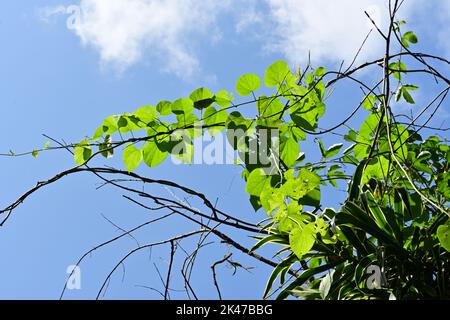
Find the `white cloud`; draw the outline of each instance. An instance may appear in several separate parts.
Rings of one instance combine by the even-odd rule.
[[[283,53],[292,64],[304,63],[310,51],[312,60],[319,63],[333,62],[338,63],[345,59],[345,63],[350,63],[369,31],[373,26],[363,11],[368,11],[382,30],[386,29],[389,18],[388,0],[265,0],[269,7],[267,14],[267,19],[272,25],[272,31],[267,46],[269,50]],[[410,21],[414,27],[419,27],[415,31],[420,34],[420,30],[433,29],[431,35],[446,52],[450,54],[450,45],[447,37],[450,32],[450,2],[446,0],[429,1],[425,0],[405,0],[396,17]],[[377,57],[384,43],[378,33],[374,28],[359,57],[359,61]]]
[[[216,23],[216,12],[227,5],[227,1],[214,0],[210,1],[184,0],[81,0],[80,5],[81,18],[71,28],[79,37],[84,45],[95,48],[99,53],[103,63],[114,66],[119,70],[123,70],[142,59],[145,53],[157,58],[158,63],[164,70],[174,73],[180,77],[185,78],[191,77],[199,68],[199,63],[194,53],[191,41],[198,40],[199,35],[206,40],[214,41],[220,36]]]
[[[218,20],[219,15],[224,17],[227,23],[234,20],[236,36],[247,36],[262,42],[269,51],[281,53],[293,64],[302,64],[306,61],[309,51],[314,64],[323,63],[339,63],[344,59],[349,64],[369,31],[373,26],[363,12],[367,10],[383,30],[387,22],[388,7],[387,0],[206,0],[81,0],[79,10],[81,17],[70,29],[79,37],[84,45],[91,47],[98,51],[103,64],[115,66],[120,71],[147,57],[151,58],[152,65],[185,78],[189,78],[200,70],[200,65],[195,48],[206,43],[216,42],[221,39],[221,29]],[[435,17],[436,29],[443,47],[450,51],[447,39],[449,33],[450,18],[448,14],[450,7],[448,0],[436,0],[433,4],[425,0],[406,0],[399,17],[407,19],[413,14],[423,17],[425,12],[433,7]],[[360,55],[360,61],[378,56],[383,44],[377,31],[373,30]],[[41,18],[46,21],[51,16],[64,13],[73,15],[76,10],[59,6],[41,10]]]
[[[344,60],[350,62],[370,30],[373,26],[363,11],[368,11],[376,22],[382,27],[385,21],[387,9],[384,1],[376,0],[342,0],[338,1],[322,0],[267,0],[270,7],[270,17],[275,24],[272,42],[269,46],[270,49],[283,52],[292,63],[304,62],[311,51],[312,61],[333,62]],[[364,48],[361,56],[366,57],[381,47],[377,32],[373,31]]]

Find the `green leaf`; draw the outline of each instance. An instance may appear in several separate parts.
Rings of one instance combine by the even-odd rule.
[[[75,145],[74,154],[74,158],[77,165],[82,165],[88,161],[91,158],[92,154],[92,150],[88,141],[86,139],[82,141],[76,146]]]
[[[372,111],[374,109],[377,99],[374,95],[370,94],[368,96],[367,95],[363,101],[363,108],[369,111]]]
[[[184,114],[189,114],[193,111],[194,107],[194,105],[193,101],[189,98],[182,98],[175,101],[171,104],[171,109],[173,113],[177,115]]]
[[[269,243],[277,243],[284,242],[286,238],[278,234],[271,234],[261,239],[252,247],[250,251],[255,251],[260,248]]]
[[[354,149],[354,154],[356,158],[361,159],[366,158],[369,154],[370,147],[372,143],[371,137],[375,132],[377,127],[380,120],[380,115],[373,113],[368,115],[368,116],[360,128],[357,140],[358,142]]]
[[[414,90],[412,91],[419,89],[419,87],[414,85],[408,84],[403,85],[404,88],[408,90]]]
[[[317,187],[305,194],[298,202],[298,203],[306,206],[310,206],[316,208],[320,207],[321,198],[321,194],[320,187]]]
[[[103,133],[111,135],[118,131],[118,125],[115,116],[111,116],[107,118],[106,118],[103,123]]]
[[[236,86],[236,92],[242,96],[246,96],[250,94],[260,88],[261,84],[261,80],[260,79],[257,75],[253,74],[246,74],[241,76],[238,80]]]
[[[273,87],[286,81],[290,79],[288,78],[293,76],[288,65],[285,61],[277,61],[268,67],[265,73],[264,80],[265,85],[268,87]]]
[[[342,148],[343,146],[342,142],[331,146],[325,151],[325,158],[327,159],[332,157],[338,154]]]
[[[284,269],[288,268],[293,264],[295,263],[295,256],[289,256],[275,267],[270,276],[263,295],[263,299],[267,298],[270,292],[274,282],[278,276]]]
[[[164,161],[168,155],[168,151],[161,151],[157,144],[154,140],[151,140],[146,143],[142,150],[144,163],[145,162],[149,167],[154,167],[158,165]]]
[[[323,158],[325,158],[326,154],[326,150],[324,145],[321,139],[317,139],[317,143],[318,141],[320,151]]]
[[[314,73],[314,75],[320,78],[321,77],[325,75],[326,71],[327,70],[323,67],[320,67],[316,69]]]
[[[303,129],[310,131],[315,131],[317,127],[317,122],[323,115],[325,113],[326,107],[324,103],[318,102],[317,103],[313,102],[314,103],[308,103],[299,108],[295,110],[291,110],[290,113],[291,118],[297,126]]]
[[[275,115],[279,115],[284,108],[283,104],[278,97],[272,97],[260,96],[258,99],[257,104],[257,108],[260,115],[263,116],[268,117],[268,119],[276,120],[280,118]]]
[[[207,129],[213,137],[214,136],[223,130],[226,122],[228,118],[228,114],[225,110],[221,110],[217,111],[215,107],[211,106],[204,111],[203,117],[203,121],[206,126],[212,126],[207,128]]]
[[[298,177],[294,177],[293,169],[286,171],[285,175],[286,181],[282,188],[286,193],[290,197],[295,200],[301,199],[311,191],[317,188],[320,184],[321,179],[318,175],[302,167],[298,173]]]
[[[104,140],[99,146],[99,150],[101,153],[103,157],[108,158],[112,157],[114,153],[114,149],[112,147],[112,139],[110,135],[107,135],[104,139]]]
[[[415,44],[418,42],[418,38],[417,37],[412,31],[409,31],[405,33],[402,38],[402,44],[407,48],[409,47],[409,43],[414,44]]]
[[[327,159],[332,157],[338,154],[341,149],[342,149],[343,145],[342,143],[335,144],[330,147],[331,148],[326,149],[321,139],[317,139],[321,153],[323,158]]]
[[[276,300],[281,300],[287,298],[293,289],[302,285],[307,282],[310,278],[317,274],[319,274],[326,271],[330,269],[334,266],[339,264],[343,262],[342,261],[338,261],[338,262],[330,264],[322,265],[316,268],[312,268],[305,271],[297,278],[290,284],[277,296]]]
[[[135,111],[133,114],[135,116],[143,123],[138,123],[141,127],[144,123],[147,125],[152,122],[156,117],[157,119],[157,115],[155,107],[151,106],[144,106]]]
[[[407,67],[406,66],[403,62],[399,61],[397,62],[391,63],[389,66],[389,70],[390,68],[392,73],[393,71],[393,75],[396,79],[401,80],[402,78],[401,73],[407,71]]]
[[[98,127],[95,132],[92,139],[90,140],[95,141],[96,141],[100,139],[103,136],[104,132],[104,128],[106,128],[102,125],[103,126]]]
[[[165,101],[160,101],[157,105],[156,109],[160,114],[162,116],[166,116],[171,114],[172,112],[172,103],[169,101],[167,101],[163,100]]]
[[[367,165],[365,171],[363,175],[362,184],[366,184],[372,178],[377,179],[381,179],[387,176],[388,174],[389,164],[389,160],[388,160],[382,156],[378,156],[380,157],[373,158]]]
[[[270,181],[271,177],[266,175],[263,169],[259,168],[254,170],[250,173],[250,174],[247,181],[246,190],[247,193],[254,196],[260,196],[262,191],[269,186],[270,186]]]
[[[367,164],[369,160],[362,160],[364,161],[360,162],[356,169],[353,177],[350,183],[349,190],[349,200],[351,201],[355,201],[359,199],[360,191],[360,187],[364,171]]]
[[[405,100],[406,101],[411,104],[415,104],[415,102],[411,95],[405,87],[402,88],[403,97]]]
[[[370,191],[365,191],[364,195],[367,201],[369,212],[374,220],[381,229],[386,232],[392,234],[392,230],[390,227],[386,217],[382,209],[378,204]]]
[[[216,103],[222,108],[228,108],[231,104],[232,100],[234,99],[232,94],[229,94],[226,90],[222,90],[222,91],[217,92],[215,96]]]
[[[137,148],[132,144],[130,144],[124,149],[123,154],[123,160],[126,168],[128,172],[131,172],[135,170],[143,160],[143,156],[142,151]]]
[[[437,235],[439,240],[442,247],[449,252],[450,252],[450,224],[447,223],[446,225],[442,225],[438,227],[437,231]]]
[[[336,217],[336,224],[340,224],[359,229],[374,236],[387,245],[391,245],[398,252],[403,253],[403,248],[399,244],[397,240],[390,234],[379,228],[375,221],[360,207],[355,203],[351,201],[347,201],[342,208],[342,212],[338,213]]]
[[[207,89],[202,87],[202,88],[197,89],[191,93],[190,98],[194,103],[194,108],[201,110],[206,108],[208,107],[215,102],[215,98],[213,94],[210,90]]]
[[[292,230],[289,236],[289,240],[291,249],[299,259],[302,259],[303,255],[309,253],[314,245],[315,241],[315,225],[311,223],[306,225],[302,228],[299,227]]]
[[[119,130],[120,133],[126,133],[130,131],[131,130],[131,126],[126,115],[121,115],[118,120],[117,123]]]
[[[305,83],[309,86],[307,87],[311,87],[313,85],[314,81],[314,75],[313,73],[309,73],[305,78]]]
[[[345,141],[350,142],[356,142],[357,138],[357,133],[352,129],[350,129],[348,133],[344,136]]]
[[[282,161],[289,167],[293,166],[295,164],[300,152],[300,148],[298,142],[294,139],[290,137],[285,142],[281,144],[281,151],[280,156]]]
[[[249,200],[255,212],[256,212],[261,208],[262,208],[261,202],[259,197],[251,195]]]
[[[279,207],[284,205],[285,198],[285,194],[281,189],[277,188],[272,188],[267,182],[266,185],[263,189],[260,194],[260,201],[262,206],[266,212],[266,213],[270,215],[274,210],[279,208]],[[269,182],[270,184],[270,179]]]
[[[39,151],[35,150],[32,151],[32,156],[35,158],[37,158],[39,154]]]
[[[213,93],[209,90],[203,87],[202,87],[193,91],[190,96],[190,99],[195,102],[211,98],[213,98]]]

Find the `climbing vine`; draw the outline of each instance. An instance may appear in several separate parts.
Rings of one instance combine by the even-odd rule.
[[[236,164],[243,168],[242,175],[251,204],[262,220],[260,224],[252,225],[221,212],[198,192],[172,184],[183,191],[200,197],[211,212],[208,216],[184,206],[184,210],[216,222],[234,226],[255,238],[255,246],[249,250],[236,244],[236,248],[274,267],[262,296],[283,299],[291,295],[306,299],[403,299],[450,298],[450,212],[448,208],[450,192],[449,143],[441,134],[447,129],[429,127],[428,123],[445,103],[450,86],[448,78],[440,72],[436,62],[448,67],[450,62],[444,58],[412,51],[419,41],[413,31],[402,32],[408,24],[395,18],[399,5],[396,0],[390,7],[390,26],[386,34],[376,28],[387,46],[383,57],[346,70],[328,71],[323,67],[307,67],[293,71],[285,61],[277,61],[268,67],[262,75],[244,74],[236,82],[235,90],[237,97],[225,90],[215,93],[203,87],[195,90],[187,97],[142,107],[133,112],[108,116],[91,136],[74,145],[58,146],[72,150],[76,167],[43,184],[52,183],[65,175],[85,171],[101,174],[122,174],[153,184],[134,172],[139,166],[157,167],[171,156],[186,164],[194,162],[195,140],[205,135],[216,137],[222,133],[237,155]],[[360,102],[349,115],[331,128],[323,128],[319,121],[327,114],[328,101],[339,81],[351,81],[362,91]],[[416,104],[413,93],[420,88],[410,82],[412,73],[422,75],[434,83],[440,92],[415,115],[394,114],[394,103]],[[342,188],[347,188],[345,202],[333,208],[323,206],[323,188]],[[92,160],[100,156],[107,158],[119,156],[123,159],[124,171],[90,167]],[[274,263],[256,254],[260,248],[270,244],[280,247]],[[314,162],[315,155],[303,153],[303,146],[309,137],[313,137],[321,160]],[[368,71],[382,75],[374,84],[366,84],[357,76]],[[146,195],[149,199],[176,214],[183,214],[166,200]],[[232,243],[230,238],[199,221],[194,220],[204,229]],[[321,136],[339,135],[341,142],[327,146]],[[38,189],[34,189],[16,203],[1,211],[9,215],[27,196]],[[363,115],[356,129],[348,124],[358,114]],[[367,270],[378,267],[381,275],[377,278]],[[33,157],[50,147],[33,151]]]

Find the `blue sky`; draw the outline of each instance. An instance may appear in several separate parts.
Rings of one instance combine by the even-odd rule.
[[[210,1],[182,0],[84,0],[80,1],[46,0],[32,1],[19,0],[0,2],[0,37],[2,44],[0,55],[0,98],[2,119],[0,153],[27,151],[44,145],[43,133],[73,143],[92,133],[106,116],[134,110],[141,106],[185,96],[197,87],[205,86],[214,91],[225,89],[233,91],[236,78],[243,73],[261,73],[274,60],[285,59],[292,65],[305,65],[310,49],[313,64],[336,67],[343,58],[348,64],[370,28],[362,11],[367,10],[382,24],[386,8],[385,1],[240,0]],[[99,180],[87,175],[78,175],[53,185],[26,201],[0,231],[0,298],[57,298],[65,280],[67,266],[73,264],[80,255],[102,241],[119,234],[117,229],[104,219],[103,214],[126,230],[148,219],[150,214],[133,206],[121,197],[121,193],[107,188],[95,190]],[[212,199],[218,198],[223,210],[256,222],[265,218],[252,212],[238,168],[233,166],[175,166],[169,162],[156,169],[139,168],[141,173],[178,182],[204,193]],[[0,202],[2,208],[37,182],[73,166],[71,155],[62,151],[42,153],[37,159],[0,157]],[[419,37],[421,50],[448,57],[450,53],[448,40],[450,21],[450,5],[448,1],[408,0],[401,14]],[[104,298],[159,298],[157,293],[139,286],[161,287],[153,262],[164,272],[167,263],[165,249],[152,251],[152,260],[147,252],[128,260],[124,280],[120,271],[113,279]],[[131,239],[126,239],[117,245],[94,254],[82,266],[82,290],[68,292],[67,298],[94,298],[101,282],[113,264],[137,244]],[[224,297],[229,298],[260,298],[270,269],[259,266],[248,274],[241,271],[234,278],[230,269],[220,268]],[[208,266],[227,252],[207,249],[199,259],[199,267],[194,283],[201,298],[216,298]],[[360,98],[349,96],[354,90],[344,84],[329,102],[329,115],[323,122],[324,128],[335,123],[336,117],[351,111]],[[136,235],[143,244],[188,230],[185,224],[176,219],[146,229]],[[380,55],[381,44],[374,31],[359,58],[362,62]],[[435,124],[439,125],[448,118],[448,107],[444,107]],[[301,147],[303,151],[317,153],[317,146],[310,144]],[[250,259],[237,255],[248,266],[258,265]],[[420,92],[415,97],[419,103],[425,101],[426,95]],[[81,15],[74,25],[70,23],[78,9]],[[120,165],[120,160],[98,162]],[[339,202],[339,195],[326,201]],[[241,241],[251,244],[244,236]]]

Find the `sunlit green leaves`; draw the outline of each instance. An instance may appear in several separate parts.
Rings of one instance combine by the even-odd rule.
[[[388,135],[380,137],[379,142],[379,148],[380,152],[389,152],[393,151],[396,156],[400,159],[404,161],[408,158],[408,147],[409,133],[407,129],[403,126],[398,124],[399,125],[392,125],[390,129],[390,137],[391,135],[390,142],[387,136]],[[392,150],[390,149],[392,144]]]
[[[300,148],[298,142],[294,139],[290,137],[290,138],[286,139],[281,145],[281,151],[280,155],[281,159],[286,166],[289,167],[293,166],[295,164],[300,152]]]
[[[88,141],[85,139],[75,146],[74,151],[74,159],[77,165],[82,165],[84,164],[91,158],[92,154],[92,149]]]
[[[283,104],[278,97],[273,97],[259,96],[257,103],[256,101],[258,111],[261,116],[262,116],[266,119],[276,120],[280,118],[281,113],[284,108]]]
[[[124,149],[123,154],[123,161],[128,172],[131,172],[135,170],[143,160],[143,156],[142,151],[132,144],[130,144]]]
[[[267,175],[266,174],[263,169],[259,168],[252,171],[249,176],[247,182],[246,188],[246,192],[251,195],[258,196],[260,196],[261,192],[270,185],[270,181],[271,177]]]
[[[399,61],[397,62],[391,63],[389,66],[390,71],[393,72],[393,75],[396,79],[401,80],[402,78],[402,73],[403,73],[408,70],[407,69],[406,65],[403,62]]]
[[[168,152],[164,150],[161,150],[157,143],[155,139],[153,139],[148,141],[142,150],[143,158],[144,162],[150,167],[154,167],[158,165],[164,161],[168,155]]]
[[[242,96],[247,96],[261,87],[261,81],[260,79],[257,75],[253,74],[243,74],[238,80],[236,86],[236,92]]]
[[[354,154],[356,158],[361,159],[365,158],[369,154],[372,143],[372,139],[371,138],[374,134],[376,130],[381,119],[378,114],[370,114],[361,126],[357,139],[358,143],[354,149]]]
[[[172,112],[172,103],[169,101],[164,101],[166,100],[162,101],[161,101],[158,103],[156,108],[158,112],[159,112],[161,116],[166,116],[171,114]]]
[[[315,227],[313,223],[310,223],[304,226],[296,228],[292,230],[289,236],[289,240],[291,249],[299,259],[302,259],[304,255],[310,252],[315,242]]]
[[[342,149],[343,145],[342,143],[335,144],[326,149],[321,139],[318,139],[319,148],[323,158],[327,159],[332,157],[338,154],[341,149]]]
[[[268,215],[272,214],[272,212],[284,204],[286,194],[283,189],[278,188],[274,188],[270,186],[270,180],[264,182],[264,187],[261,191],[257,190],[256,192],[260,192],[260,201],[262,206]]]
[[[398,101],[403,97],[405,101],[411,104],[414,104],[415,102],[409,91],[413,91],[418,89],[418,87],[413,85],[403,85],[398,88],[396,95],[396,101]]]
[[[107,118],[106,118],[103,123],[103,132],[106,134],[112,135],[113,134],[118,130],[118,125],[115,116],[111,116]]]
[[[308,131],[315,131],[317,127],[317,123],[320,118],[324,115],[326,108],[325,104],[320,102],[306,102],[301,105],[301,107],[297,109],[291,110],[291,118],[296,125],[301,128]]]
[[[363,108],[369,111],[373,111],[375,108],[375,104],[377,100],[377,99],[374,95],[370,94],[366,96],[363,101]]]
[[[226,91],[213,92],[203,87],[193,91],[189,96],[172,102],[162,101],[154,107],[146,106],[133,112],[108,117],[96,131],[93,138],[76,146],[75,157],[78,165],[84,164],[92,155],[91,147],[98,147],[102,156],[111,157],[115,147],[139,140],[139,145],[128,144],[123,153],[123,160],[128,171],[134,171],[143,160],[150,168],[159,165],[171,154],[173,159],[191,164],[194,153],[193,139],[206,133],[206,129],[219,141],[218,133],[225,129],[228,142],[233,145],[239,158],[236,162],[244,168],[242,176],[246,181],[246,191],[255,210],[263,209],[269,220],[263,223],[267,238],[258,237],[257,247],[268,242],[284,246],[276,255],[281,261],[270,277],[266,294],[269,295],[274,281],[279,277],[282,285],[292,265],[303,258],[309,267],[281,292],[281,298],[291,294],[311,298],[365,297],[365,267],[384,256],[387,269],[395,274],[397,266],[391,257],[399,257],[405,274],[433,260],[433,254],[440,257],[450,250],[448,216],[435,213],[429,201],[443,207],[449,202],[449,143],[433,136],[425,140],[415,131],[420,125],[398,124],[398,115],[389,113],[393,101],[384,101],[384,95],[380,94],[382,83],[360,97],[348,101],[361,101],[362,107],[371,112],[365,119],[353,118],[332,132],[334,139],[330,140],[326,134],[328,125],[320,126],[325,144],[317,138],[320,154],[299,153],[301,148],[319,135],[319,120],[325,113],[326,89],[333,90],[321,80],[327,74],[324,68],[308,67],[303,74],[299,71],[294,75],[286,62],[278,61],[268,67],[264,75],[264,82],[267,87],[265,95],[256,95],[262,81],[256,74],[245,74],[236,82],[236,92],[242,96],[252,95],[252,99],[233,104],[233,96]],[[389,64],[390,74],[400,81],[390,86],[399,88],[395,99],[414,104],[413,92],[417,87],[403,82],[402,76],[407,72],[406,57],[401,56],[401,60]],[[323,208],[331,186],[342,189],[349,185],[339,210]],[[262,150],[264,154],[277,155],[277,163],[270,167],[261,161],[251,162],[250,156]],[[276,134],[269,147],[263,145],[264,130],[275,130]],[[407,33],[402,37],[407,46],[418,41],[413,33]],[[252,101],[257,110],[240,107]],[[112,137],[118,130],[121,134],[114,143]],[[421,290],[411,281],[415,293]],[[344,151],[343,139],[350,143]],[[168,116],[163,123],[159,117]],[[334,268],[334,274],[325,272]],[[359,125],[359,130],[349,129]],[[409,121],[405,116],[400,122]],[[407,172],[400,171],[401,165]],[[345,285],[335,283],[341,280]]]
[[[224,110],[216,110],[216,108],[212,106],[209,106],[204,112],[203,117],[203,121],[205,125],[212,136],[216,136],[215,135],[223,130],[225,126],[228,116],[227,112]]]
[[[172,112],[177,115],[183,114],[187,114],[191,113],[194,108],[194,104],[192,100],[189,98],[182,98],[177,100],[172,103],[171,108]]]
[[[135,116],[139,119],[138,126],[147,125],[154,120],[157,116],[156,108],[152,106],[144,106],[135,111],[133,114]]]
[[[288,170],[285,174],[286,181],[282,188],[286,193],[290,197],[295,200],[299,200],[300,199],[320,185],[321,178],[316,174],[304,168],[299,170],[296,178],[293,170]]]
[[[207,89],[202,87],[196,90],[191,93],[190,98],[194,103],[194,108],[201,110],[206,108],[208,107],[215,102],[215,98],[213,94],[210,90]]]
[[[387,177],[389,169],[389,160],[382,156],[380,156],[371,160],[367,165],[363,175],[362,182],[364,184],[365,184],[372,178],[377,179],[381,179]]]
[[[288,65],[285,61],[277,61],[267,68],[267,69],[264,76],[264,82],[267,87],[273,87],[286,81],[292,76],[290,69]]]
[[[327,70],[323,67],[320,67],[316,69],[314,73],[315,76],[321,78],[319,77],[323,77],[325,75],[326,71]]]
[[[418,41],[418,39],[416,35],[411,31],[409,31],[405,33],[402,38],[402,44],[407,48],[409,48],[409,44],[416,44]]]
[[[128,132],[130,131],[137,130],[141,129],[142,124],[144,127],[146,124],[140,120],[140,119],[133,115],[128,114],[124,114],[120,116],[119,117],[117,123],[119,130],[119,132],[123,134]]]
[[[103,141],[99,146],[99,150],[101,153],[103,157],[108,158],[112,157],[114,153],[114,151],[112,143],[112,139],[110,135],[106,135]]]
[[[228,108],[231,104],[233,100],[234,99],[233,94],[229,93],[225,90],[220,90],[222,91],[217,92],[215,96],[215,100],[218,105],[222,108]]]

